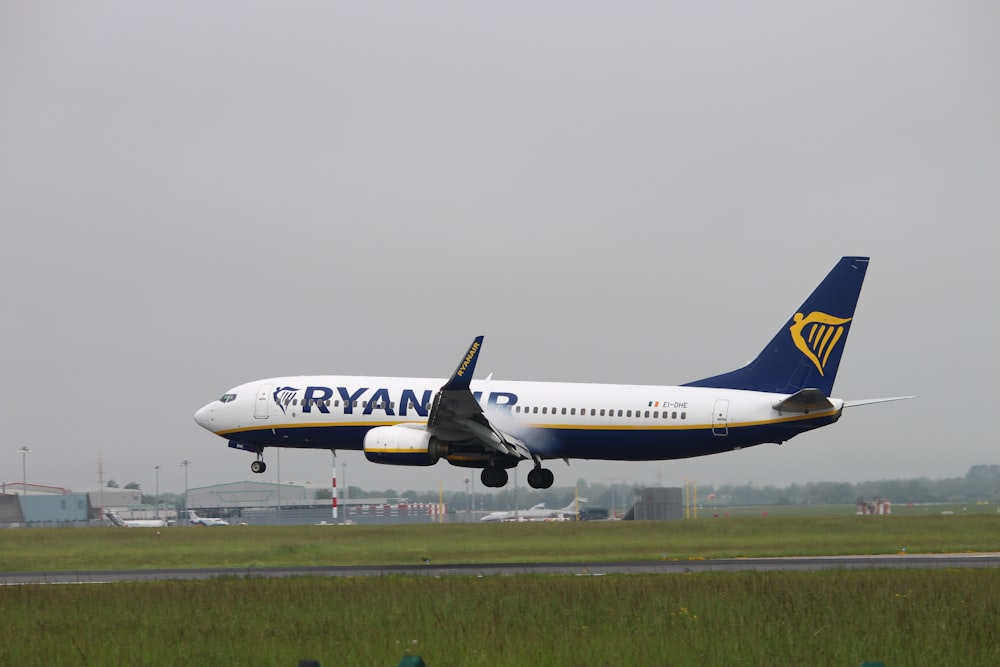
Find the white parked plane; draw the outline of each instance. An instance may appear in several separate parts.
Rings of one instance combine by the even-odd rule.
[[[205,526],[226,526],[230,525],[227,521],[218,518],[202,517],[196,514],[195,510],[187,510],[190,524]]]
[[[579,504],[586,503],[587,498],[579,498],[570,502],[566,507],[557,509],[546,509],[544,503],[537,504],[526,510],[496,511],[483,516],[480,521],[486,522],[507,521],[525,521],[558,520],[575,517],[579,510]]]
[[[526,459],[534,464],[526,479],[533,488],[549,488],[554,474],[542,465],[545,460],[574,458],[629,461],[662,460],[708,455],[765,443],[782,443],[797,435],[838,421],[845,407],[909,398],[903,397],[850,401],[830,397],[869,261],[867,257],[843,257],[754,360],[737,370],[676,386],[623,385],[485,380],[473,381],[473,372],[483,344],[483,336],[476,337],[449,379],[386,377],[320,376],[279,377],[254,381],[235,387],[195,412],[196,423],[229,441],[229,446],[257,454],[251,468],[257,474],[267,469],[262,457],[266,447],[361,449],[371,462],[425,467],[443,459],[456,466],[481,468],[483,485],[502,488],[508,480],[507,470]]]
[[[115,510],[106,510],[105,515],[112,524],[118,527],[164,527],[168,526],[168,521],[160,519],[122,519]]]

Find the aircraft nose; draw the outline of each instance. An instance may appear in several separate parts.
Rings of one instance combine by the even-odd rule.
[[[206,429],[211,431],[213,430],[214,414],[214,409],[212,404],[207,404],[197,411],[194,416],[194,420],[201,426]]]

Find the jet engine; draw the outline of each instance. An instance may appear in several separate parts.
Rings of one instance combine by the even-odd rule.
[[[443,456],[447,455],[447,446],[422,428],[412,428],[404,426],[383,426],[370,429],[364,436],[363,447],[366,458],[371,462],[384,464],[418,466],[432,466]]]

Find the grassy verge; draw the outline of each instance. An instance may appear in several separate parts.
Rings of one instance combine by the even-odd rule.
[[[649,576],[444,578],[296,579],[179,581],[77,586],[24,586],[0,588],[0,609],[9,641],[0,643],[0,664],[161,665],[174,664],[295,665],[301,659],[319,659],[323,665],[397,665],[405,653],[421,654],[429,667],[499,665],[857,665],[872,659],[891,665],[943,664],[1000,665],[1000,570],[913,571],[875,570],[811,573],[751,573]]]
[[[846,516],[762,516],[715,518],[670,522],[589,522],[380,526],[329,526],[130,529],[27,529],[3,531],[0,541],[0,571],[100,569],[135,569],[169,567],[237,567],[383,564],[443,563],[638,560],[801,555],[914,553],[983,551],[1000,551],[1000,514],[866,517]]]

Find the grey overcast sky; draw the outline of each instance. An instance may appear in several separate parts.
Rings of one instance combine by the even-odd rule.
[[[106,478],[152,490],[158,464],[161,491],[182,491],[187,458],[190,487],[252,478],[249,454],[232,450],[192,421],[194,410],[243,381],[284,374],[448,375],[474,335],[486,334],[479,377],[674,385],[734,368],[750,360],[843,254],[873,257],[834,393],[846,400],[917,393],[918,400],[850,410],[838,424],[788,442],[686,461],[553,463],[557,486],[587,480],[679,485],[686,476],[706,485],[961,476],[974,464],[1000,462],[988,406],[997,378],[1000,180],[1000,3],[987,1],[699,2],[558,0],[550,2],[44,2],[4,0],[0,4],[0,239],[3,445],[0,449],[0,481],[21,481],[23,446],[28,446],[27,481],[82,489],[97,486],[99,458]],[[371,488],[460,490],[468,471],[446,465],[413,469],[378,466],[356,452],[341,454],[350,484]],[[330,453],[286,450],[279,460],[282,480],[324,482],[330,477]],[[276,455],[269,449],[267,480],[277,476]]]

